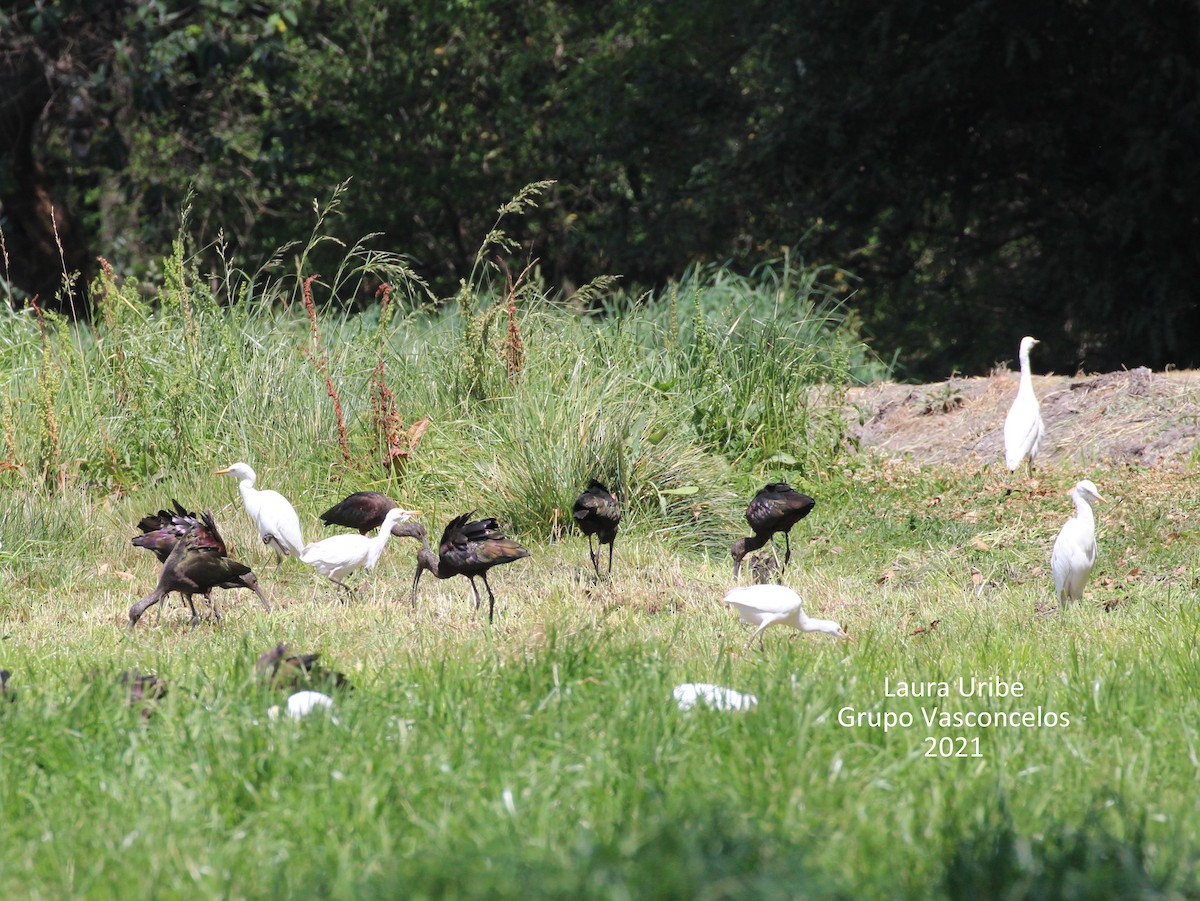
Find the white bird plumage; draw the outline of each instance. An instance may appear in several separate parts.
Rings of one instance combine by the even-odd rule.
[[[785,586],[773,584],[760,584],[730,589],[724,598],[724,603],[736,609],[742,622],[759,627],[751,634],[746,646],[750,647],[754,640],[767,628],[774,625],[786,625],[805,632],[819,632],[848,640],[849,636],[838,622],[808,617],[803,610],[802,600],[796,592]]]
[[[306,690],[292,694],[286,701],[286,714],[292,721],[299,721],[311,713],[318,710],[328,713],[332,711],[334,702],[332,698],[325,694],[317,691]],[[269,719],[277,720],[281,713],[279,706],[273,706],[267,710]],[[337,719],[331,715],[331,720],[336,723]]]
[[[1097,551],[1094,515],[1091,504],[1103,500],[1095,484],[1089,480],[1081,480],[1074,487],[1070,494],[1074,503],[1075,515],[1062,526],[1055,541],[1051,557],[1051,563],[1060,609],[1064,608],[1072,601],[1081,599],[1085,587],[1095,563]]]
[[[277,564],[281,563],[283,556],[298,556],[305,547],[299,518],[292,504],[279,492],[271,490],[259,490],[255,488],[256,472],[245,462],[237,462],[224,469],[217,470],[215,474],[228,474],[238,479],[240,492],[246,511],[255,524],[262,542],[275,551]]]
[[[1009,471],[1016,471],[1023,459],[1028,462],[1030,475],[1045,431],[1040,412],[1040,405],[1033,389],[1029,357],[1032,347],[1038,343],[1037,339],[1025,335],[1021,341],[1019,350],[1020,376],[1018,391],[1005,419],[1004,430],[1005,462]]]
[[[409,519],[419,511],[410,511],[394,507],[386,515],[376,535],[370,537],[357,534],[339,534],[307,545],[298,556],[301,562],[311,565],[321,574],[326,576],[343,590],[353,591],[342,579],[361,569],[371,570],[377,564],[392,533],[392,526]]]

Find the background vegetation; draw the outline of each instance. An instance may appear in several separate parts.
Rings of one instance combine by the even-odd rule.
[[[0,211],[12,283],[50,308],[85,314],[95,301],[85,291],[103,254],[122,272],[157,281],[153,264],[178,231],[177,211],[191,188],[200,199],[188,226],[197,247],[221,239],[244,260],[265,259],[304,229],[313,202],[350,177],[341,237],[380,233],[374,245],[405,256],[438,297],[452,296],[473,267],[475,247],[495,204],[535,179],[555,179],[555,187],[521,228],[539,281],[564,294],[602,274],[621,276],[629,296],[666,286],[694,264],[729,263],[740,274],[791,255],[856,273],[838,286],[882,357],[897,357],[905,375],[943,377],[950,371],[979,372],[1012,355],[1021,334],[1038,334],[1045,368],[1194,365],[1200,232],[1200,10],[1191,2],[915,2],[898,9],[844,2],[612,2],[597,7],[549,2],[369,3],[358,0],[206,0],[196,3],[65,0],[9,4],[0,15]],[[74,292],[59,293],[63,263],[84,275]],[[370,302],[374,282],[354,302]]]

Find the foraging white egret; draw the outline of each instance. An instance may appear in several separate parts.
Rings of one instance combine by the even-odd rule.
[[[751,586],[731,588],[724,598],[725,604],[736,608],[742,622],[759,626],[751,635],[746,645],[747,650],[756,638],[768,627],[774,625],[786,625],[805,632],[820,632],[848,640],[849,634],[836,621],[811,618],[806,615],[802,607],[802,600],[796,592],[786,586],[771,584],[760,584]]]
[[[240,491],[247,513],[254,522],[262,541],[275,551],[277,565],[281,564],[283,556],[299,556],[305,546],[299,518],[292,504],[281,493],[271,490],[259,490],[255,488],[256,474],[250,466],[238,461],[225,469],[217,470],[215,474],[228,474],[238,479]]]
[[[294,721],[298,721],[317,709],[331,714],[333,706],[333,699],[327,695],[316,691],[306,690],[291,694],[286,703],[286,715]],[[273,706],[267,710],[269,718],[273,720],[278,719],[280,711],[278,706]],[[331,720],[336,723],[336,717],[331,716]]]
[[[1027,460],[1030,476],[1045,430],[1040,413],[1040,405],[1033,389],[1029,357],[1032,347],[1038,343],[1037,339],[1027,336],[1022,338],[1019,349],[1020,379],[1017,395],[1006,416],[1004,428],[1005,462],[1009,471],[1015,471],[1023,460]]]
[[[720,711],[748,711],[759,703],[754,695],[737,691],[733,689],[706,683],[684,683],[673,688],[673,696],[680,710],[687,711],[701,704]]]
[[[300,561],[312,566],[344,590],[353,593],[354,589],[344,583],[343,578],[361,569],[372,570],[377,563],[392,533],[393,526],[410,518],[421,511],[408,511],[397,507],[387,512],[377,534],[372,537],[349,533],[336,535],[307,545],[299,555]]]
[[[1063,525],[1056,539],[1051,556],[1051,564],[1060,608],[1065,608],[1071,601],[1080,599],[1096,560],[1095,520],[1091,504],[1103,500],[1095,484],[1089,480],[1080,480],[1070,493],[1074,503],[1075,515]]]

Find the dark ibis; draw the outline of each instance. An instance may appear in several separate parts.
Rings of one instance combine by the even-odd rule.
[[[789,532],[795,524],[809,514],[815,505],[815,500],[808,495],[795,491],[785,482],[767,484],[758,492],[748,505],[746,519],[754,534],[746,538],[740,538],[733,542],[731,549],[735,579],[739,574],[742,561],[748,552],[761,548],[773,539],[774,534],[781,532],[785,535],[785,548],[784,569],[790,560],[790,545]]]
[[[321,653],[305,654],[289,654],[287,644],[282,642],[264,653],[257,660],[256,669],[260,675],[268,676],[273,687],[283,689],[296,690],[321,685],[342,689],[350,687],[347,677],[343,673],[322,667],[318,662]]]
[[[618,499],[605,485],[595,479],[591,479],[587,488],[576,500],[573,507],[573,517],[580,531],[588,536],[590,555],[598,578],[600,578],[599,563],[599,549],[605,544],[609,545],[608,574],[611,575],[613,551],[621,515]],[[593,547],[593,538],[595,536],[597,547]]]
[[[468,522],[474,510],[451,520],[444,530],[436,558],[425,539],[417,554],[417,565],[412,588],[412,602],[415,608],[417,587],[423,571],[428,570],[437,578],[444,579],[459,575],[469,578],[474,594],[476,611],[481,607],[481,598],[475,579],[481,576],[489,597],[489,624],[494,621],[495,598],[487,578],[487,571],[495,566],[512,562],[528,556],[530,552],[518,543],[505,537],[494,518]]]
[[[340,534],[307,545],[299,555],[300,561],[310,565],[337,585],[339,590],[352,594],[356,592],[342,580],[360,569],[372,570],[379,560],[396,524],[404,522],[421,511],[409,511],[396,507],[386,513],[377,536],[369,537],[364,535]]]
[[[202,527],[194,527],[178,540],[165,561],[156,587],[152,593],[131,607],[129,613],[131,629],[147,609],[163,600],[172,591],[178,591],[185,599],[192,611],[192,627],[199,623],[193,599],[194,595],[199,594],[209,599],[219,624],[220,614],[211,598],[212,588],[251,588],[256,591],[266,610],[271,609],[250,568],[220,552],[224,547],[210,513],[206,512],[201,517]]]
[[[128,690],[128,699],[130,706],[137,708],[143,718],[148,719],[152,716],[154,704],[167,696],[167,685],[154,674],[144,674],[133,671],[124,671],[119,678],[119,683]]]
[[[319,518],[327,526],[340,526],[353,529],[364,535],[381,526],[386,515],[389,511],[398,507],[397,503],[385,494],[373,491],[359,491],[350,495],[321,514]],[[391,528],[394,537],[411,537],[411,533],[405,530],[406,523],[398,523]]]
[[[193,547],[198,550],[209,550],[222,557],[228,557],[228,549],[209,512],[201,516],[186,510],[177,500],[172,500],[175,512],[162,510],[144,517],[137,523],[143,534],[131,539],[134,545],[151,551],[164,564],[178,541],[189,532],[193,533]],[[236,583],[218,586],[224,588],[249,588],[257,594],[266,611],[270,613],[270,606],[254,574],[247,571]],[[212,603],[211,594],[205,593],[206,598]],[[163,610],[159,607],[159,619]]]

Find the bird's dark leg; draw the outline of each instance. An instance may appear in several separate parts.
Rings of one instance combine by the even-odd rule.
[[[199,623],[199,618],[195,607],[193,598],[191,594],[186,594],[185,598],[192,612],[191,627],[193,630]]]
[[[478,611],[481,605],[481,597],[475,581],[475,576],[469,576],[470,582],[474,593],[475,601],[475,610]],[[485,581],[486,583],[486,576]]]
[[[591,534],[588,535],[590,557],[596,573],[597,579],[601,578],[598,563],[599,552],[594,546],[594,536]]]
[[[489,625],[493,623],[495,598],[487,578],[486,571],[482,573],[482,578],[487,589],[489,597]]]
[[[607,574],[610,579],[611,577],[615,540],[609,543],[609,550],[608,567]]]
[[[424,568],[422,565],[418,564],[412,583],[411,598],[411,603],[414,610],[416,609],[417,590]]]
[[[785,540],[785,555],[783,567],[786,569],[786,567],[790,561],[790,533],[786,531],[784,532]]]

